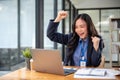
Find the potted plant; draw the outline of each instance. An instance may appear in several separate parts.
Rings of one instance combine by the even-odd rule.
[[[32,57],[30,48],[26,48],[25,50],[22,50],[22,53],[25,58],[26,65],[27,69],[31,70],[30,69],[30,60]]]

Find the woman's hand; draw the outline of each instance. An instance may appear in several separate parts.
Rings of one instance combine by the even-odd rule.
[[[55,20],[54,21],[54,22],[58,22],[61,21],[61,20],[66,18],[68,14],[67,11],[59,11],[57,16]]]
[[[99,38],[95,36],[96,37],[90,37],[92,38],[93,46],[97,52],[99,46],[100,38]]]

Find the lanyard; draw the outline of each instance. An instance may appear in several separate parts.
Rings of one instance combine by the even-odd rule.
[[[85,53],[87,50],[87,44],[86,46],[84,41],[82,41],[82,44],[80,45],[81,53],[80,55],[81,59],[84,55],[85,58]]]

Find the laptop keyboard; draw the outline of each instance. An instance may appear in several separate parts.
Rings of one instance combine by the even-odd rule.
[[[64,73],[67,74],[71,74],[75,72],[76,72],[77,69],[71,68],[64,68]]]

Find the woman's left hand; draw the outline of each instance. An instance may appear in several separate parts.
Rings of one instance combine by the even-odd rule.
[[[97,52],[99,46],[100,38],[99,38],[95,36],[96,37],[90,37],[92,38],[93,46]]]

